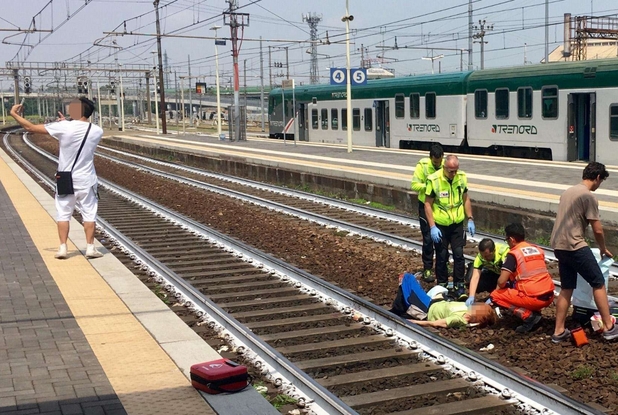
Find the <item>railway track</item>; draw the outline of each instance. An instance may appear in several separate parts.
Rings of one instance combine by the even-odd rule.
[[[180,298],[191,302],[193,308],[227,333],[231,341],[254,357],[275,382],[296,392],[318,413],[394,413],[398,414],[447,413],[552,413],[599,413],[471,352],[389,314],[381,308],[278,260],[161,207],[136,195],[105,183],[105,193],[100,206],[100,217],[108,235],[144,269],[149,272]],[[56,165],[34,154],[32,149],[18,144],[19,150],[42,167],[41,179],[50,184]]]
[[[228,189],[234,192],[231,196],[236,197],[251,195],[263,200],[272,202],[279,205],[264,206],[272,209],[277,209],[281,206],[286,206],[329,218],[347,224],[352,224],[360,227],[379,231],[383,233],[407,239],[407,243],[411,249],[420,250],[422,237],[418,220],[405,215],[378,209],[328,197],[240,178],[217,173],[211,173],[199,169],[142,156],[104,146],[100,146],[99,154],[107,154],[115,161],[138,160],[144,168],[150,167],[154,171],[172,173],[180,177],[186,177],[213,185],[212,191],[221,192],[221,189]],[[473,260],[477,253],[476,245],[482,238],[489,238],[497,242],[503,243],[503,236],[480,232],[473,237],[468,236],[468,240],[473,242],[472,246],[465,247],[466,260]],[[556,258],[551,248],[542,246],[547,260],[554,265],[551,270],[557,276]],[[614,263],[609,274],[614,278],[618,277],[618,264]],[[333,226],[343,226],[338,223]],[[376,239],[382,239],[379,235]]]

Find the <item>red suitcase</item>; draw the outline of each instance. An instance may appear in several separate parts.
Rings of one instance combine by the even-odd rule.
[[[190,375],[193,387],[210,394],[217,394],[225,392],[231,393],[240,391],[246,388],[250,382],[250,377],[245,366],[236,363],[227,359],[220,359],[212,361],[196,364],[190,367]]]

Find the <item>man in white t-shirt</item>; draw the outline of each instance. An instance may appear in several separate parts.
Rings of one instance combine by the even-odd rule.
[[[59,112],[60,118],[58,122],[37,125],[33,124],[21,116],[22,106],[17,104],[11,108],[11,115],[27,132],[39,134],[48,134],[59,140],[59,159],[57,171],[70,171],[73,166],[72,175],[74,194],[60,195],[56,192],[55,201],[57,212],[57,222],[60,245],[55,257],[62,260],[67,258],[67,242],[69,231],[69,223],[75,207],[79,208],[82,214],[84,229],[87,241],[86,258],[97,258],[103,255],[94,248],[95,224],[98,206],[97,177],[94,165],[94,153],[103,133],[100,127],[90,124],[89,119],[94,110],[94,103],[86,98],[82,97],[72,101],[69,105],[69,114],[73,121],[65,120],[63,115]],[[77,154],[88,130],[88,134],[78,158],[76,159]]]

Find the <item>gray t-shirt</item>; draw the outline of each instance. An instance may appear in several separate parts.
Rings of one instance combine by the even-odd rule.
[[[599,220],[599,215],[598,202],[592,193],[585,185],[580,183],[567,189],[561,196],[557,214],[551,237],[551,248],[561,250],[574,251],[587,246],[587,243],[584,238],[586,229],[590,220]]]

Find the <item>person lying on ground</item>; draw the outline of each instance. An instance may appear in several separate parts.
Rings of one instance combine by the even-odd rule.
[[[420,285],[413,274],[406,273],[401,276],[397,294],[390,311],[395,314],[421,326],[426,326],[440,328],[449,328],[469,326],[473,325],[482,327],[496,324],[498,317],[492,307],[483,303],[473,304],[470,308],[463,302],[451,302],[444,300],[447,289],[438,285],[426,293]]]

